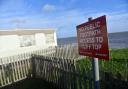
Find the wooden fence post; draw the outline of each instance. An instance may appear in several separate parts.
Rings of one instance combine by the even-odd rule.
[[[36,76],[36,71],[35,67],[36,69],[35,63],[35,59],[36,59],[35,55],[32,55],[31,62],[31,69],[32,71],[31,72],[32,76],[30,77],[35,78]]]

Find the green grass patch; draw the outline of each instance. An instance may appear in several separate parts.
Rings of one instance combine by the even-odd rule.
[[[100,71],[109,72],[111,72],[115,77],[120,74],[123,79],[128,80],[128,49],[111,49],[110,52],[110,60],[99,60],[99,65]],[[88,57],[82,59],[78,61],[77,61],[76,65],[77,67],[80,66],[82,70],[83,69],[86,69],[86,71],[92,71],[92,59]]]

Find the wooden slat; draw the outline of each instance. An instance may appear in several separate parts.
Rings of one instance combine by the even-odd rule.
[[[0,69],[0,86],[3,86],[4,84],[3,75],[2,70],[3,72],[2,67],[2,59],[0,59],[0,64],[1,62]]]
[[[6,80],[5,71],[5,67],[4,69],[5,64],[3,64],[3,58],[1,61],[2,67],[2,71],[3,81],[3,85],[6,85],[7,84]]]
[[[79,74],[77,75],[79,76],[78,79],[79,89],[82,89],[82,78],[81,69],[80,65],[77,65],[78,70],[77,68],[77,70]]]
[[[17,71],[16,60],[14,56],[12,56],[13,63],[14,73],[15,81],[19,80],[18,79],[18,75]]]

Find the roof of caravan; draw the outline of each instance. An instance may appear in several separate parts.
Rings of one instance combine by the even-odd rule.
[[[37,33],[46,33],[46,34],[55,32],[55,29],[16,29],[12,30],[0,30],[0,35],[16,35],[14,34],[19,35],[29,35]]]

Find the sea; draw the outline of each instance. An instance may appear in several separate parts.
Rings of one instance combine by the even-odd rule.
[[[119,49],[124,48],[128,48],[128,31],[126,32],[122,32],[110,33],[108,34],[109,48],[114,48]],[[62,45],[71,44],[77,44],[77,37],[70,37],[66,38],[58,38],[57,41],[58,45]]]

